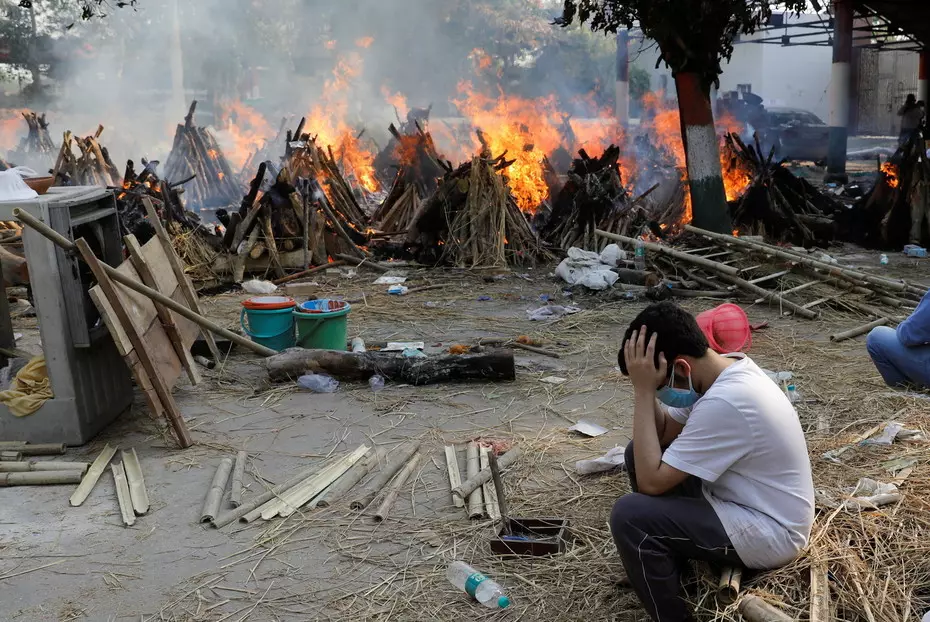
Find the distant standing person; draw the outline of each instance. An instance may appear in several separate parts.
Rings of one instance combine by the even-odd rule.
[[[903,386],[912,385],[919,388],[930,389],[930,292],[928,292],[911,315],[895,329],[888,327],[879,327],[872,330],[867,339],[867,350],[873,362],[887,384],[891,386]]]
[[[904,145],[912,135],[919,128],[924,114],[923,107],[919,105],[914,94],[908,94],[904,105],[898,110],[898,114],[901,118],[899,141],[899,145]]]

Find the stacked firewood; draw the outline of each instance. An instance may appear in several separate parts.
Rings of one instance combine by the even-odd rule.
[[[502,156],[492,157],[485,149],[481,155],[446,173],[435,193],[422,203],[409,228],[406,240],[407,245],[418,248],[420,261],[434,263],[448,263],[457,267],[474,268],[501,268],[511,264],[521,264],[533,262],[542,252],[539,240],[516,203],[503,176],[503,171],[513,163]]]
[[[186,203],[190,209],[205,209],[227,207],[238,202],[242,196],[242,190],[213,134],[205,128],[195,125],[193,121],[197,102],[193,101],[183,124],[178,124],[171,151],[166,162],[164,177],[176,185],[185,184]]]
[[[48,161],[47,167],[51,166],[53,158],[58,149],[51,137],[48,127],[48,122],[45,114],[39,115],[30,111],[23,111],[22,115],[28,125],[28,134],[22,138],[19,145],[12,155],[13,159],[25,162],[40,159]]]
[[[261,147],[254,152],[247,158],[240,171],[239,176],[243,182],[248,182],[249,177],[259,164],[266,161],[273,160],[279,156],[279,149],[282,143],[286,138],[287,118],[283,118],[279,127],[278,132],[274,138],[264,141]]]
[[[765,155],[756,136],[755,145],[746,145],[737,134],[727,133],[724,142],[724,157],[731,159],[730,168],[741,167],[751,175],[751,183],[739,199],[731,203],[730,208],[733,224],[745,233],[761,235],[766,238],[806,247],[817,245],[824,246],[836,238],[837,226],[834,217],[845,209],[841,203],[820,191],[804,179],[796,176],[783,166],[783,161],[773,161],[774,149]]]
[[[62,144],[52,173],[55,178],[55,185],[84,185],[119,186],[121,182],[121,175],[110,157],[108,150],[99,143],[99,138],[104,129],[101,124],[94,135],[83,137],[74,136],[69,130],[64,133]],[[74,150],[74,146],[78,148],[78,154]]]
[[[889,161],[879,165],[878,177],[872,189],[859,200],[855,210],[851,210],[844,223],[852,234],[850,240],[869,247],[900,250],[906,244],[913,243],[925,246],[930,244],[930,222],[924,224],[919,216],[926,212],[926,206],[930,199],[930,165],[925,154],[925,140],[921,132],[917,132],[907,141],[901,145]]]

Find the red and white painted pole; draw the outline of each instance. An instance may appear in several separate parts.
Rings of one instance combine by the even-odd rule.
[[[930,106],[930,50],[926,49],[920,52],[919,59],[918,89],[917,100],[926,102],[924,103]]]
[[[704,83],[700,75],[695,73],[677,73],[675,77],[689,182],[692,208],[692,223],[697,227],[720,233],[730,233],[732,229],[722,176],[718,139],[715,131],[709,86]]]
[[[627,30],[622,30],[617,33],[616,72],[616,116],[617,124],[622,128],[627,128],[629,121],[630,102],[629,101],[629,52],[628,48],[629,34]]]
[[[834,10],[833,61],[829,94],[830,111],[829,122],[829,143],[827,161],[826,181],[845,183],[849,180],[846,171],[846,159],[850,110],[850,89],[853,23],[853,6],[851,0],[833,0]]]

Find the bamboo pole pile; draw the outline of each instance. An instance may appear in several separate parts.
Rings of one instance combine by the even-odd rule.
[[[184,184],[187,204],[191,209],[212,209],[231,206],[241,199],[242,191],[236,177],[215,138],[209,130],[194,124],[194,117],[197,101],[193,102],[183,123],[177,126],[172,148],[165,165],[164,178],[175,184]]]
[[[18,162],[36,169],[39,172],[50,169],[54,163],[55,156],[59,149],[52,139],[48,128],[49,124],[44,113],[39,115],[31,111],[22,111],[22,115],[27,124],[28,130],[27,135],[23,137],[15,151],[11,152],[11,157]]]
[[[82,185],[116,187],[121,184],[121,174],[110,157],[108,150],[98,142],[104,128],[101,124],[94,135],[84,137],[74,136],[71,131],[66,131],[52,173],[55,179],[55,185]]]

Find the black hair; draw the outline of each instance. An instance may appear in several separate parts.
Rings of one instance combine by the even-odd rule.
[[[672,362],[681,356],[704,357],[709,347],[708,340],[691,314],[672,302],[659,302],[646,308],[632,321],[623,338],[618,356],[618,363],[622,374],[629,375],[625,360],[623,347],[630,338],[633,332],[645,326],[647,344],[653,333],[658,333],[655,356],[655,364],[658,369],[660,354],[664,354],[668,365],[668,377],[671,377],[673,370]]]

